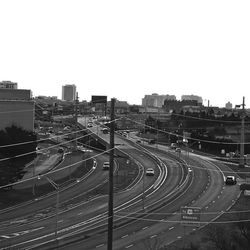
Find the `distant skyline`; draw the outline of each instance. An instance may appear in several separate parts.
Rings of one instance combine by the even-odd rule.
[[[243,96],[245,96],[246,108],[250,108],[250,94],[248,90],[250,85],[250,1],[215,0],[207,1],[164,1],[132,0],[122,1],[98,0],[94,1],[74,0],[42,0],[10,0],[0,2],[1,15],[0,20],[1,39],[0,44],[0,81],[9,80],[18,83],[18,88],[31,89],[34,95],[56,96],[61,99],[63,85],[70,84],[76,85],[80,100],[90,100],[92,95],[107,95],[109,99],[113,97],[131,104],[141,104],[143,96],[155,93],[162,95],[174,95],[179,99],[184,95],[200,95],[206,103],[210,99],[210,105],[222,107],[229,101],[234,105],[242,103]]]

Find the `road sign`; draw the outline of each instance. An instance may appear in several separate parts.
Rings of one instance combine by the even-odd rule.
[[[182,225],[197,226],[201,225],[200,224],[200,220],[201,208],[197,207],[181,207],[181,221]]]

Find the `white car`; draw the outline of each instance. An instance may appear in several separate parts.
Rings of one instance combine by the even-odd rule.
[[[110,165],[109,162],[104,162],[102,168],[104,170],[109,170]]]
[[[146,173],[146,175],[150,176],[154,175],[154,169],[152,168],[147,168]]]
[[[181,153],[181,149],[178,147],[174,150],[178,153]]]

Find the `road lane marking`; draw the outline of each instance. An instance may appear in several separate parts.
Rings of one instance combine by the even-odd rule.
[[[10,236],[2,235],[0,237],[7,238],[7,239],[12,238]]]
[[[97,245],[96,248],[98,248],[104,246],[104,244],[99,244],[101,245]]]
[[[133,244],[129,245],[125,247],[127,249],[133,246]]]
[[[150,238],[154,238],[158,236],[157,235],[154,235],[150,236]]]

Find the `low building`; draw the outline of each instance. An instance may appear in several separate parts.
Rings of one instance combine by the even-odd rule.
[[[0,88],[9,89],[17,89],[18,87],[17,83],[16,83],[9,81],[3,81],[1,82],[0,83]]]
[[[198,106],[199,106],[198,102],[195,100],[184,100],[180,101],[172,100],[165,100],[164,105],[163,107],[166,112],[173,112],[173,111],[177,113],[180,113],[182,111],[183,107],[188,106],[193,106],[191,107]]]

